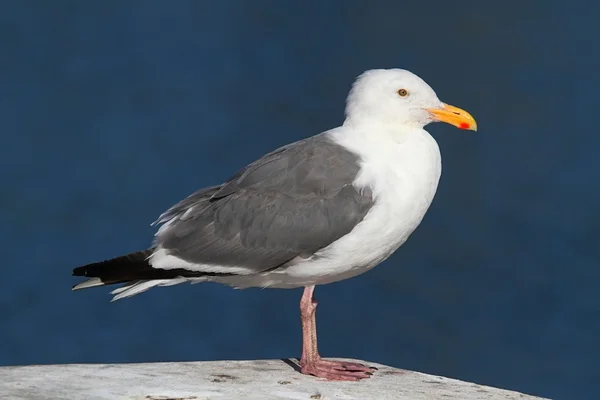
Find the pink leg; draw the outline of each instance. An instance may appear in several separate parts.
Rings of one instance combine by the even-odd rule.
[[[326,360],[322,359],[318,352],[316,326],[316,311],[317,303],[313,295],[315,286],[305,287],[300,303],[300,307],[303,336],[302,356],[300,362],[301,372],[330,380],[354,381],[367,378],[373,373],[373,369],[361,364],[338,361]]]

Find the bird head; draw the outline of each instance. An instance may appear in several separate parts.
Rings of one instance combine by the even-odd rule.
[[[424,80],[409,71],[401,69],[377,69],[366,71],[357,78],[347,99],[346,112],[347,121],[365,121],[392,124],[422,128],[432,122],[444,122],[462,129],[477,131],[477,122],[467,111],[440,101],[435,92]]]

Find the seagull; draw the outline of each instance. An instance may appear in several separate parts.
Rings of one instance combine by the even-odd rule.
[[[198,190],[163,213],[154,224],[160,225],[151,246],[145,250],[75,268],[72,275],[91,278],[74,286],[73,290],[116,284],[125,284],[112,291],[113,301],[139,294],[151,288],[185,283],[216,282],[239,288],[304,288],[300,303],[302,334],[301,373],[331,380],[354,381],[370,377],[374,370],[363,364],[324,359],[320,356],[317,345],[315,286],[343,280],[365,273],[386,259],[404,243],[421,222],[435,195],[441,172],[441,158],[438,144],[423,127],[438,120],[465,130],[477,130],[476,121],[468,112],[440,101],[432,88],[417,75],[402,69],[375,69],[366,71],[356,79],[347,97],[344,122],[341,126],[278,148],[240,170],[224,183]]]

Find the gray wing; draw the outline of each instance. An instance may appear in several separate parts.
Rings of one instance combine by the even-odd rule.
[[[222,185],[200,190],[174,206],[160,217],[158,222],[166,223],[156,236],[156,244],[178,258],[197,264],[245,267],[253,273],[275,269],[298,256],[309,256],[350,232],[364,217],[373,204],[372,194],[369,189],[357,190],[352,184],[360,169],[358,156],[333,142],[324,134],[281,147],[242,169]]]

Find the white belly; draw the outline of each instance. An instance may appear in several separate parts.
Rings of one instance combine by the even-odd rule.
[[[336,141],[359,154],[363,160],[361,172],[353,184],[359,189],[369,187],[375,196],[375,204],[360,223],[350,233],[318,252],[311,258],[299,260],[286,268],[252,277],[245,276],[239,280],[235,277],[223,278],[221,282],[240,287],[260,286],[265,287],[288,288],[303,286],[325,284],[349,278],[365,272],[377,265],[388,257],[404,243],[420,223],[431,203],[436,191],[441,171],[441,159],[439,149],[434,139],[424,129],[411,133],[401,141],[390,141],[383,147],[381,142],[373,142],[374,138],[365,136],[362,142],[355,137],[337,136],[333,133]]]

